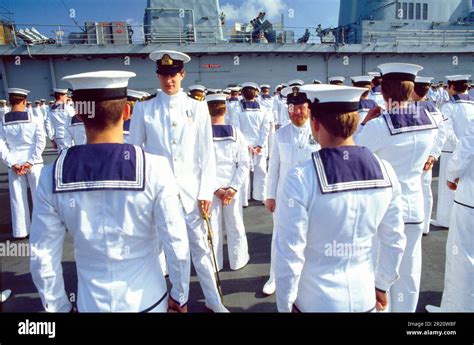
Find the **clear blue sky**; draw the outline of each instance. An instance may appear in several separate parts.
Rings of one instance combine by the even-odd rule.
[[[133,25],[139,25],[143,23],[144,10],[148,0],[0,0],[0,17],[5,17],[5,8],[13,13],[13,20],[19,24],[35,24],[38,29],[42,28],[37,24],[49,25],[56,24],[76,25],[69,17],[70,13],[68,9],[75,9],[75,20],[82,26],[85,21],[127,21]],[[220,0],[221,10],[227,14],[227,25],[231,25],[236,21],[246,23],[257,15],[259,10],[264,9],[267,14],[267,19],[274,23],[279,22],[283,13],[286,27],[306,27],[313,28],[320,24],[324,27],[337,26],[339,7],[339,0]],[[52,36],[53,28],[43,28],[45,35]],[[81,31],[70,26],[69,31]]]

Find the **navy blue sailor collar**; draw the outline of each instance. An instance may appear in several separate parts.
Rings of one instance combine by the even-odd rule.
[[[409,132],[430,130],[439,128],[433,116],[434,111],[432,111],[428,102],[415,102],[410,104],[407,108],[399,109],[398,111],[384,112],[382,116],[385,120],[391,135],[395,135]]]
[[[242,109],[245,111],[255,111],[260,109],[260,105],[257,101],[253,101],[241,100]]]
[[[228,125],[212,125],[213,136],[213,140],[216,141],[224,141],[229,140],[236,141],[236,132],[233,127],[234,126]]]
[[[143,191],[145,187],[145,155],[143,150],[137,146],[126,144],[108,144],[100,144],[78,145],[62,151],[54,163],[53,176],[53,193],[82,192],[100,190],[116,190]]]
[[[368,99],[361,99],[359,103],[359,110],[369,110],[373,108],[378,106],[376,102],[374,100]]]
[[[367,148],[358,146],[343,146],[334,148],[324,148],[313,153],[312,157],[318,179],[320,189],[322,194],[371,189],[388,188],[393,185],[382,161]]]
[[[3,123],[4,125],[8,125],[22,123],[29,123],[32,121],[31,114],[30,112],[26,111],[21,112],[17,111],[13,111],[6,113],[3,117]]]

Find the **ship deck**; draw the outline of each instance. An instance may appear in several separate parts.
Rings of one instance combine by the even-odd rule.
[[[270,248],[272,228],[272,217],[261,204],[254,203],[244,210],[244,218],[249,246],[250,256],[250,263],[241,270],[231,271],[226,258],[220,276],[224,298],[224,302],[231,312],[277,312],[275,296],[264,296],[261,289],[268,278],[270,262]],[[21,312],[34,313],[43,311],[39,296],[32,281],[29,269],[29,257],[2,257],[0,286],[2,290],[7,289],[12,290],[12,295],[0,308],[4,312]],[[438,228],[432,226],[428,236],[424,236],[422,241],[423,251],[423,264],[421,282],[421,292],[417,312],[425,312],[425,304],[440,305],[444,282],[445,248],[446,244],[447,230]],[[0,165],[0,241],[4,242],[11,239],[11,231],[8,188],[6,169],[4,165]],[[77,287],[76,268],[73,255],[73,245],[71,237],[67,234],[65,242],[62,264],[67,294],[76,293]],[[189,311],[194,313],[205,312],[204,298],[195,273],[193,269],[190,286]],[[54,150],[46,149],[44,156],[45,162],[49,163],[55,160],[56,154]],[[436,206],[438,178],[434,177],[433,189]],[[27,243],[27,240],[15,242],[16,243]],[[437,176],[437,170],[433,174]]]

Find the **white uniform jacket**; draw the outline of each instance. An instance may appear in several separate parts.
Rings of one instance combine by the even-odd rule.
[[[217,180],[217,188],[226,188],[230,187],[237,191],[240,190],[248,175],[250,167],[250,161],[248,148],[248,144],[240,130],[229,125],[212,125],[217,170],[216,174]]]
[[[239,106],[241,98],[242,97],[230,97],[227,101],[226,103],[227,109],[225,120],[226,124],[231,125],[235,122],[234,121],[235,108]]]
[[[43,153],[46,143],[43,124],[30,113],[26,111],[24,112],[10,112],[4,115],[1,120],[0,133],[0,159],[9,167],[18,164],[30,163],[31,165],[43,163],[42,153]]]
[[[280,210],[277,214],[276,228],[276,296],[278,311],[289,312],[293,305],[301,312],[365,312],[375,309],[375,287],[386,291],[398,277],[398,270],[405,246],[405,239],[401,205],[401,190],[395,173],[388,163],[381,160],[364,147],[346,146],[321,150],[312,154],[312,158],[297,168],[291,169],[283,184],[277,200]],[[380,243],[380,253],[375,273],[372,256],[372,240],[377,233]]]
[[[364,120],[368,113],[371,109],[378,106],[378,104],[372,99],[361,99],[359,103],[359,111],[358,109],[359,117],[359,124],[361,124]]]
[[[73,116],[68,122],[65,126],[65,133],[63,141],[63,145],[66,149],[73,146],[86,144],[87,140],[84,123],[76,116]]]
[[[267,116],[264,110],[262,110],[259,103],[255,101],[248,101],[242,100],[239,107],[235,108],[234,124],[244,135],[249,145],[254,147],[259,146],[265,149],[267,142],[270,131],[270,124]]]
[[[423,196],[422,187],[420,183],[424,165],[430,153],[438,131],[438,123],[430,108],[427,108],[426,103],[419,103],[419,105],[400,110],[399,113],[389,113],[385,111],[381,116],[368,122],[364,126],[360,126],[356,141],[358,145],[367,147],[378,156],[391,164],[396,173],[402,188],[402,196],[404,219],[405,223],[420,224],[424,219]]]
[[[277,199],[277,191],[281,189],[281,185],[289,170],[303,163],[311,157],[311,153],[317,151],[320,147],[314,139],[311,130],[309,120],[301,127],[296,127],[291,123],[284,126],[277,130],[273,141],[272,152],[269,162],[269,168],[267,178],[267,192],[266,199]]]
[[[133,312],[148,311],[166,302],[167,286],[158,259],[158,241],[162,242],[166,254],[170,279],[172,283],[171,297],[181,305],[187,303],[190,271],[190,259],[187,233],[178,197],[178,190],[170,167],[166,158],[147,154],[139,147],[126,144],[96,144],[75,146],[61,152],[55,163],[44,168],[37,193],[37,204],[34,209],[31,236],[31,274],[47,312],[68,312],[71,308],[64,286],[61,264],[65,231],[69,230],[74,242],[74,252],[78,278],[77,309],[81,312]]]
[[[380,86],[378,87],[372,88],[369,93],[368,98],[370,100],[372,100],[376,102],[379,107],[385,108],[385,101],[381,92],[381,88]]]
[[[447,174],[448,181],[453,182],[459,177],[459,183],[455,195],[455,202],[474,209],[474,120],[471,120],[468,124],[466,129],[454,153],[452,160],[448,163]]]
[[[457,143],[462,137],[466,129],[468,124],[474,117],[474,100],[471,100],[468,94],[458,94],[451,97],[450,102],[446,103],[442,106],[441,111],[446,121],[447,139],[447,145],[444,150],[446,151],[453,152]]]
[[[47,116],[45,127],[46,127],[46,132],[50,140],[55,140],[58,146],[57,148],[61,150],[67,148],[63,144],[64,135],[65,127],[69,122],[70,118],[74,116],[75,114],[74,108],[72,106],[62,103],[56,103],[52,106],[51,106]]]
[[[429,110],[435,119],[438,125],[438,133],[433,143],[432,149],[429,155],[437,159],[439,159],[447,138],[446,127],[446,123],[445,119],[439,109],[435,106],[433,102],[429,101],[422,101],[418,103],[423,103],[425,108]]]
[[[274,100],[273,106],[274,120],[276,125],[283,126],[283,125],[288,123],[289,121],[287,98],[280,94],[276,96],[275,95]],[[283,119],[282,117],[283,114]]]
[[[213,147],[212,131],[209,112],[206,102],[197,101],[189,97],[183,92],[179,92],[175,95],[170,96],[163,92],[159,92],[155,98],[135,104],[131,121],[129,143],[143,147],[149,153],[165,156],[169,161],[176,178],[182,202],[187,213],[191,212],[195,207],[198,200],[212,200],[216,185],[216,173],[215,158]]]

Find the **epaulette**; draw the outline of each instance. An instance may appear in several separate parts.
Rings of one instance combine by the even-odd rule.
[[[149,96],[143,98],[142,101],[147,101],[152,99],[156,97],[157,95],[157,93],[153,94]]]

